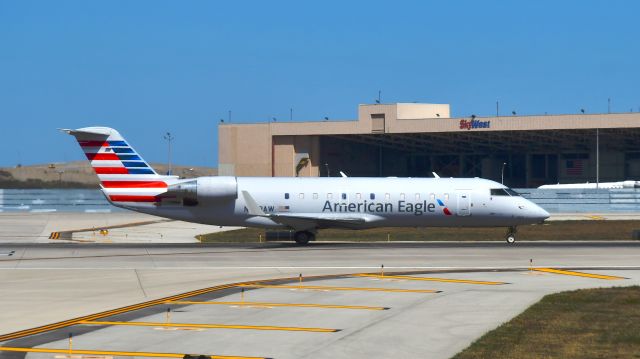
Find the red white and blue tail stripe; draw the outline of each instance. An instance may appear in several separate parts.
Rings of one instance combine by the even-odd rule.
[[[91,164],[101,183],[102,190],[109,200],[117,204],[153,203],[161,201],[159,196],[167,191],[168,183],[178,178],[174,176],[166,176],[158,175],[148,164],[126,141],[116,130],[106,127],[88,127],[75,130],[63,129],[63,131],[75,137]]]

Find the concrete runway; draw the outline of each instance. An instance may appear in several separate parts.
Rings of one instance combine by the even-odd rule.
[[[198,224],[167,219],[155,216],[128,211],[110,213],[85,213],[63,212],[38,213],[16,212],[0,213],[0,243],[56,243],[67,242],[120,243],[197,243],[196,235],[236,229],[239,227],[224,227]],[[60,233],[68,232],[66,236],[54,239],[49,238],[56,232]],[[99,229],[108,229],[108,235],[101,235]]]
[[[163,304],[164,300],[138,309],[101,317],[93,321],[130,322],[126,325],[78,323],[38,334],[6,341],[0,345],[16,347],[67,348],[67,334],[74,333],[74,349],[89,349],[92,356],[122,356],[118,352],[189,353],[284,358],[362,358],[366,357],[449,358],[481,335],[513,317],[548,293],[581,288],[640,284],[640,242],[577,242],[519,242],[514,247],[501,243],[316,243],[307,247],[273,243],[259,245],[171,244],[0,244],[0,302],[6,310],[0,312],[0,335],[209,287],[241,282],[288,278],[285,282],[261,282],[270,285],[279,284],[298,285],[298,274],[303,274],[303,285],[360,288],[351,290],[226,286],[183,298],[195,302],[240,301],[243,287],[245,302],[383,307],[387,310],[292,306],[246,305]],[[531,258],[535,267],[569,268],[584,272],[626,277],[612,280],[527,270]],[[390,278],[394,274],[463,280],[454,282]],[[350,276],[355,273],[380,273],[383,264],[386,278]],[[168,324],[185,323],[186,329],[167,326],[166,307],[173,309]],[[0,358],[24,357],[22,353],[0,352]],[[301,331],[300,328],[340,329],[334,332]],[[52,357],[52,353],[28,353],[29,358]],[[238,328],[246,325],[280,327],[286,329]],[[504,282],[496,285],[470,283],[465,280]],[[202,328],[195,324],[230,326],[225,328]],[[344,276],[311,278],[328,274]],[[377,292],[362,288],[383,288]]]
[[[196,235],[236,229],[239,227],[225,227],[197,224],[180,221],[170,220],[164,218],[128,211],[109,213],[84,213],[62,212],[35,213],[23,212],[0,212],[0,243],[56,243],[72,241],[80,242],[109,243],[197,243]],[[622,213],[554,213],[548,221],[585,220],[640,220],[640,213]],[[56,239],[49,238],[53,232],[68,232],[66,236]],[[98,229],[109,228],[108,236],[100,235]]]

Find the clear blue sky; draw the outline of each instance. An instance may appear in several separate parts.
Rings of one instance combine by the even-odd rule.
[[[175,134],[174,159],[177,164],[217,166],[217,122],[232,110],[232,122],[258,122],[274,117],[286,121],[291,107],[297,120],[356,118],[357,103],[372,103],[381,89],[383,102],[422,102],[451,103],[453,116],[492,115],[498,98],[504,113],[515,110],[520,114],[591,112],[606,112],[609,96],[614,111],[640,111],[640,30],[638,1],[255,1],[15,1],[0,1],[0,122],[2,126],[0,166],[83,159],[78,146],[55,128],[103,125],[117,128],[149,162],[166,162],[166,144],[161,137],[166,130]]]

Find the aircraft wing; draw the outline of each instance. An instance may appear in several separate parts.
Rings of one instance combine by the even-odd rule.
[[[328,227],[359,228],[367,223],[379,221],[384,218],[374,215],[362,213],[271,213],[267,214],[259,207],[251,195],[246,191],[242,191],[247,207],[249,214],[268,218],[277,223],[299,230]]]
[[[333,214],[328,216],[323,214],[288,214],[280,213],[267,215],[267,217],[278,223],[283,224],[296,229],[304,229],[330,227],[357,228],[368,222],[365,214],[346,214],[342,216]]]

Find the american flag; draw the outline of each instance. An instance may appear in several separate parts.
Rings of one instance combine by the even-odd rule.
[[[575,160],[566,160],[566,174],[569,175],[582,175],[584,166],[583,165],[583,161],[578,159],[573,159]]]

